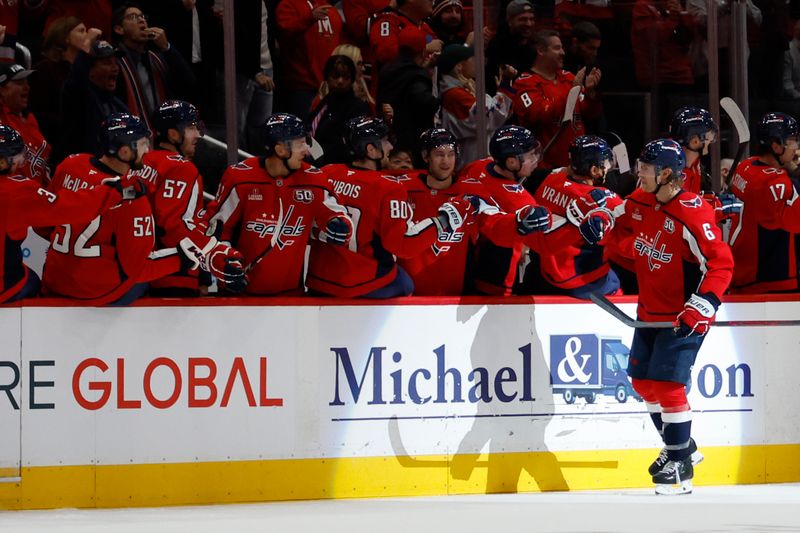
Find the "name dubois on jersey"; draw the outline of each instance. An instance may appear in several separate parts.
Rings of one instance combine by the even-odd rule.
[[[348,196],[354,198],[358,198],[360,194],[361,190],[361,186],[359,185],[331,179],[327,180],[331,183],[334,193],[341,196]]]

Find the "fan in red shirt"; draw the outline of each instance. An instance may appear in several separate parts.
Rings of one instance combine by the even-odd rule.
[[[414,284],[405,269],[397,265],[396,260],[411,259],[425,253],[437,240],[457,233],[472,210],[471,202],[460,197],[439,207],[427,218],[415,217],[416,223],[412,221],[413,211],[407,201],[407,193],[402,184],[408,177],[387,175],[378,170],[384,157],[393,148],[388,139],[388,128],[380,119],[359,117],[347,122],[346,143],[356,158],[351,165],[327,165],[322,170],[353,221],[354,237],[347,248],[312,240],[307,281],[309,289],[341,297],[353,297],[384,298],[410,295],[414,289]]]
[[[603,112],[596,94],[601,74],[599,69],[593,67],[588,73],[585,67],[578,71],[577,76],[563,69],[565,52],[557,32],[550,30],[542,30],[535,34],[531,53],[536,55],[530,59],[530,70],[521,74],[512,84],[513,111],[521,125],[531,130],[538,140],[546,146],[557,135],[559,135],[542,157],[541,168],[550,169],[569,165],[568,149],[574,138],[585,133],[581,112],[593,116]],[[576,84],[584,87],[583,99],[576,104],[573,118],[561,133],[557,134],[564,114],[568,93]]]
[[[153,254],[155,227],[151,208],[147,198],[143,196],[121,203],[118,207],[96,217],[86,225],[63,224],[54,229],[43,272],[43,291],[45,295],[73,298],[90,305],[127,305],[145,293],[148,282],[188,267],[188,257],[175,249],[161,250]],[[149,148],[148,130],[140,118],[124,113],[112,113],[101,128],[105,152],[100,158],[87,154],[71,155],[58,166],[49,191],[92,189],[109,178],[142,168],[142,159]],[[193,260],[195,269],[199,263]]]
[[[473,203],[476,214],[456,231],[440,234],[436,242],[422,253],[400,261],[401,265],[408,270],[415,282],[415,295],[459,295],[473,291],[471,274],[473,265],[475,243],[481,240],[498,247],[512,248],[548,228],[551,219],[546,209],[535,206],[532,202],[507,213],[501,210],[493,196],[479,179],[472,177],[456,177],[456,168],[459,149],[455,135],[439,127],[425,131],[421,140],[423,160],[429,165],[427,171],[414,171],[403,177],[415,217],[435,216],[442,206],[466,197]]]
[[[280,89],[285,92],[287,101],[292,104],[286,108],[302,118],[308,117],[312,102],[324,78],[323,69],[326,62],[335,48],[341,43],[343,22],[336,8],[328,4],[323,0],[281,0],[277,5],[276,20],[279,31],[278,35],[281,51],[282,61],[280,73]]]
[[[103,183],[108,186],[78,192],[62,191],[57,195],[40,188],[39,184],[16,173],[24,161],[25,145],[21,136],[11,128],[0,124],[0,273],[2,280],[0,287],[0,305],[33,296],[38,292],[40,281],[37,275],[24,264],[21,245],[27,235],[28,227],[47,227],[63,223],[79,224],[88,222],[117,204],[125,197],[132,198],[135,194],[133,186],[124,191],[119,178],[108,179]],[[138,189],[141,194],[145,191],[142,183]]]
[[[161,149],[149,151],[144,157],[144,168],[140,172],[142,176],[149,179],[150,189],[148,197],[154,213],[156,249],[177,247],[185,237],[205,248],[212,238],[203,234],[207,227],[201,220],[200,213],[204,206],[202,177],[192,161],[199,139],[203,136],[205,128],[196,108],[188,102],[172,100],[162,103],[154,114],[152,123],[155,129],[157,146]],[[213,274],[221,278],[233,292],[242,292],[246,282],[241,263],[242,255],[223,244],[212,245],[210,268]],[[156,296],[193,296],[199,294],[197,271],[188,271],[151,281],[150,294]]]
[[[323,172],[303,161],[310,155],[306,126],[297,116],[279,112],[269,118],[264,127],[267,157],[252,157],[227,169],[222,178],[216,199],[208,204],[207,213],[210,229],[217,237],[235,247],[243,255],[249,277],[246,293],[257,295],[300,294],[304,293],[303,272],[306,247],[313,230],[321,241],[347,246],[354,227],[343,206],[339,204]]]
[[[570,147],[570,166],[550,173],[534,194],[537,203],[559,216],[550,231],[550,236],[563,242],[564,246],[555,251],[551,249],[531,253],[532,262],[527,268],[524,280],[524,291],[533,294],[560,294],[587,299],[590,293],[616,294],[621,284],[604,256],[603,236],[613,228],[614,222],[612,210],[622,202],[617,195],[602,187],[606,174],[614,165],[614,154],[606,142],[597,136],[586,135],[575,138]],[[581,232],[596,232],[597,245],[585,242]]]
[[[51,151],[51,146],[45,139],[40,130],[35,116],[27,110],[28,106],[30,88],[27,77],[35,71],[25,69],[21,65],[15,64],[0,65],[0,102],[2,106],[0,113],[0,122],[15,129],[24,139],[26,147],[26,157],[25,164],[20,169],[21,174],[43,185],[48,185],[50,178],[49,160]]]

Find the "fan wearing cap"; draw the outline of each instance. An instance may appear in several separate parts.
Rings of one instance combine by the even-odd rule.
[[[48,227],[60,224],[85,224],[119,203],[123,198],[123,193],[132,194],[132,190],[124,191],[118,177],[105,183],[109,186],[82,190],[78,192],[67,190],[54,194],[42,188],[35,182],[18,174],[18,170],[24,163],[26,147],[21,136],[9,126],[0,125],[0,305],[36,295],[40,285],[39,277],[23,263],[22,244],[30,228]]]
[[[478,140],[476,136],[476,101],[474,48],[462,45],[453,44],[445,46],[438,63],[439,79],[439,91],[442,101],[442,125],[456,136],[461,146],[461,155],[458,168],[477,159],[478,149]],[[510,111],[511,99],[499,92],[495,97],[486,94],[487,125],[486,123],[488,137],[507,120]]]
[[[88,53],[80,51],[77,55],[62,90],[61,121],[62,126],[56,149],[55,160],[59,161],[74,153],[98,153],[101,149],[101,135],[100,126],[111,113],[128,113],[128,108],[115,94],[120,70],[117,56],[119,52],[105,40],[95,40]]]
[[[154,251],[155,229],[151,207],[146,197],[147,188],[143,181],[130,171],[143,169],[143,158],[150,148],[149,133],[140,118],[124,113],[114,113],[102,124],[103,150],[95,154],[76,154],[69,157],[56,168],[50,190],[56,193],[63,190],[75,191],[95,188],[110,178],[123,175],[123,182],[142,187],[133,197],[108,213],[92,219],[88,224],[77,225],[63,224],[53,230],[43,275],[43,291],[45,295],[71,298],[89,305],[127,305],[146,293],[149,282],[181,270],[197,268],[199,249],[191,253],[181,247]],[[196,248],[191,242],[189,248]]]
[[[448,45],[453,44],[464,44],[466,41],[466,33],[463,26],[463,5],[462,0],[434,0],[432,13],[429,19],[429,24],[443,44],[443,48]]]
[[[488,43],[486,49],[486,74],[487,92],[493,93],[497,90],[495,78],[499,76],[501,68],[505,70],[513,69],[514,76],[527,68],[523,51],[532,43],[535,25],[534,6],[529,0],[512,0],[507,6],[505,12],[505,24],[500,26],[497,33]]]
[[[304,161],[310,156],[310,138],[305,124],[299,117],[286,113],[278,113],[271,116],[263,126],[266,156],[249,158],[228,168],[222,176],[216,199],[208,204],[206,216],[212,233],[241,252],[249,279],[245,294],[260,295],[298,295],[304,292],[303,276],[306,246],[313,234],[322,241],[340,246],[347,246],[353,233],[353,223],[328,182],[325,173]]]
[[[433,81],[427,68],[433,59],[426,51],[426,35],[414,26],[408,25],[399,34],[398,39],[400,54],[398,58],[384,67],[380,73],[379,90],[377,99],[379,108],[384,104],[390,104],[394,111],[393,127],[398,147],[405,148],[414,147],[423,131],[433,127],[435,115],[439,108],[440,102],[433,94]]]
[[[30,91],[30,86],[27,78],[34,72],[16,64],[2,64],[0,68],[0,103],[3,107],[0,111],[0,124],[4,124],[13,128],[22,136],[26,146],[26,159],[23,167],[19,170],[20,174],[46,186],[50,179],[50,172],[49,161],[52,148],[42,134],[35,116],[27,110]]]

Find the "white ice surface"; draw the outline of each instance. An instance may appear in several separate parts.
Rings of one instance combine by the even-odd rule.
[[[343,533],[518,533],[559,533],[676,532],[697,533],[720,532],[800,532],[800,484],[698,487],[692,495],[657,497],[649,490],[624,490],[589,492],[347,500],[111,510],[73,510],[0,512],[0,531],[17,533],[44,532],[143,532],[147,533],[176,532],[206,533],[237,532],[301,533],[310,532]]]

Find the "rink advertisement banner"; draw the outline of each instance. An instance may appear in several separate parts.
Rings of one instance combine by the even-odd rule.
[[[81,475],[92,486],[68,505],[121,505],[159,502],[158,491],[176,490],[169,503],[279,499],[355,495],[503,491],[513,482],[518,490],[591,488],[603,478],[607,486],[636,486],[647,481],[627,461],[647,462],[661,445],[641,400],[625,375],[633,332],[592,304],[511,305],[197,306],[108,309],[45,307],[2,309],[0,371],[0,473],[50,487],[64,475],[65,491]],[[694,410],[693,434],[705,449],[720,450],[717,479],[729,482],[764,479],[765,446],[800,445],[791,399],[796,396],[798,336],[793,328],[712,328],[693,369],[688,397]],[[800,314],[800,302],[725,304],[719,319],[789,319]],[[759,467],[736,478],[722,467],[748,453],[757,453]],[[522,483],[519,472],[530,472],[534,462],[549,474]],[[132,480],[161,479],[153,488]],[[630,316],[636,312],[633,303],[620,305]],[[329,487],[331,475],[345,488]]]

